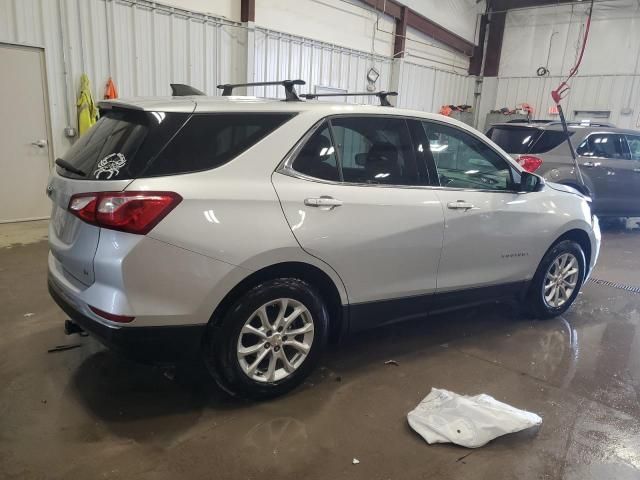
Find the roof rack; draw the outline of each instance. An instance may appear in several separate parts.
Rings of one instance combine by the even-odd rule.
[[[511,124],[515,123],[530,124],[546,124],[554,122],[552,120],[536,119],[511,119],[513,120],[509,120],[505,123],[511,123]]]
[[[380,100],[380,104],[383,106],[392,106],[387,97],[390,96],[396,96],[399,94],[396,92],[378,91],[380,92],[366,92],[344,93],[323,93],[319,94],[315,93],[303,94],[302,97],[308,99],[315,99],[321,97],[354,96],[377,96]]]
[[[223,90],[222,96],[231,96],[234,88],[245,87],[267,86],[280,85],[285,88],[285,97],[287,101],[301,101],[295,89],[295,85],[305,85],[306,81],[299,79],[295,80],[288,80],[265,82],[259,82],[236,84],[226,84],[218,85],[217,88]]]
[[[580,122],[575,121],[571,122],[567,122],[567,125],[572,126],[598,127],[603,127],[616,128],[615,124],[604,122],[596,122],[584,121]],[[549,122],[549,125],[561,125],[562,122],[558,121]]]
[[[183,84],[174,84],[170,84],[172,92],[172,96],[189,96],[194,95],[203,96],[207,94],[189,85]]]
[[[562,122],[555,120],[545,120],[541,119],[539,120],[531,119],[533,120],[521,119],[513,119],[506,122],[508,124],[537,124],[549,126],[556,125],[561,125]],[[583,126],[604,127],[615,128],[615,124],[604,122],[597,122],[583,121],[581,122],[575,121],[571,122],[567,122],[567,125],[572,126]]]

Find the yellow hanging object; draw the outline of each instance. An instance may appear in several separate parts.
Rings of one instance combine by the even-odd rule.
[[[98,111],[95,105],[90,88],[90,84],[88,76],[86,74],[82,74],[80,91],[77,102],[78,120],[78,129],[79,135],[83,135],[93,124],[95,124],[98,118]]]

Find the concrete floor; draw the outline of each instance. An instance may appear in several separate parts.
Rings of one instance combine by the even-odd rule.
[[[545,322],[522,320],[506,307],[478,308],[373,331],[352,339],[326,355],[322,366],[304,387],[283,398],[259,404],[230,401],[198,375],[170,379],[157,369],[133,364],[106,351],[91,338],[65,337],[61,328],[65,316],[47,296],[45,279],[47,246],[38,230],[44,233],[42,224],[22,224],[29,234],[2,233],[20,227],[0,226],[0,297],[3,307],[0,314],[0,478],[247,479],[268,478],[457,479],[476,478],[525,479],[640,479],[640,295],[622,289],[589,283],[571,310],[562,318]],[[435,386],[466,394],[487,393],[503,401],[542,415],[541,428],[502,437],[475,451],[451,445],[428,445],[407,426],[406,415]],[[613,229],[604,233],[603,254],[594,278],[640,285],[640,232]],[[60,353],[46,353],[52,346],[78,343],[81,347]],[[394,358],[400,366],[383,363]]]

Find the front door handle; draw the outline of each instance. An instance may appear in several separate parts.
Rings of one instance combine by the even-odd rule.
[[[329,196],[323,196],[319,197],[311,198],[307,198],[303,201],[305,205],[311,207],[323,207],[330,210],[343,205],[343,201],[334,198]]]
[[[590,168],[597,167],[598,167],[602,164],[599,162],[586,162],[582,164],[584,165],[582,166]]]
[[[450,209],[460,209],[464,210],[477,209],[478,207],[471,203],[460,200],[456,201],[447,203],[447,207]]]
[[[637,173],[640,173],[640,168],[634,168],[633,171]]]
[[[47,145],[47,141],[43,139],[38,140],[30,143],[32,144],[30,145],[40,148],[45,148]]]

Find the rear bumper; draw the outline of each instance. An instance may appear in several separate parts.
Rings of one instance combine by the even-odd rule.
[[[50,295],[63,311],[69,316],[71,320],[106,346],[128,357],[141,362],[160,363],[172,363],[191,360],[197,357],[200,351],[205,325],[154,326],[140,327],[117,327],[103,324],[87,316],[80,311],[67,300],[64,293],[60,287],[56,286],[55,281],[49,276],[48,287]]]

